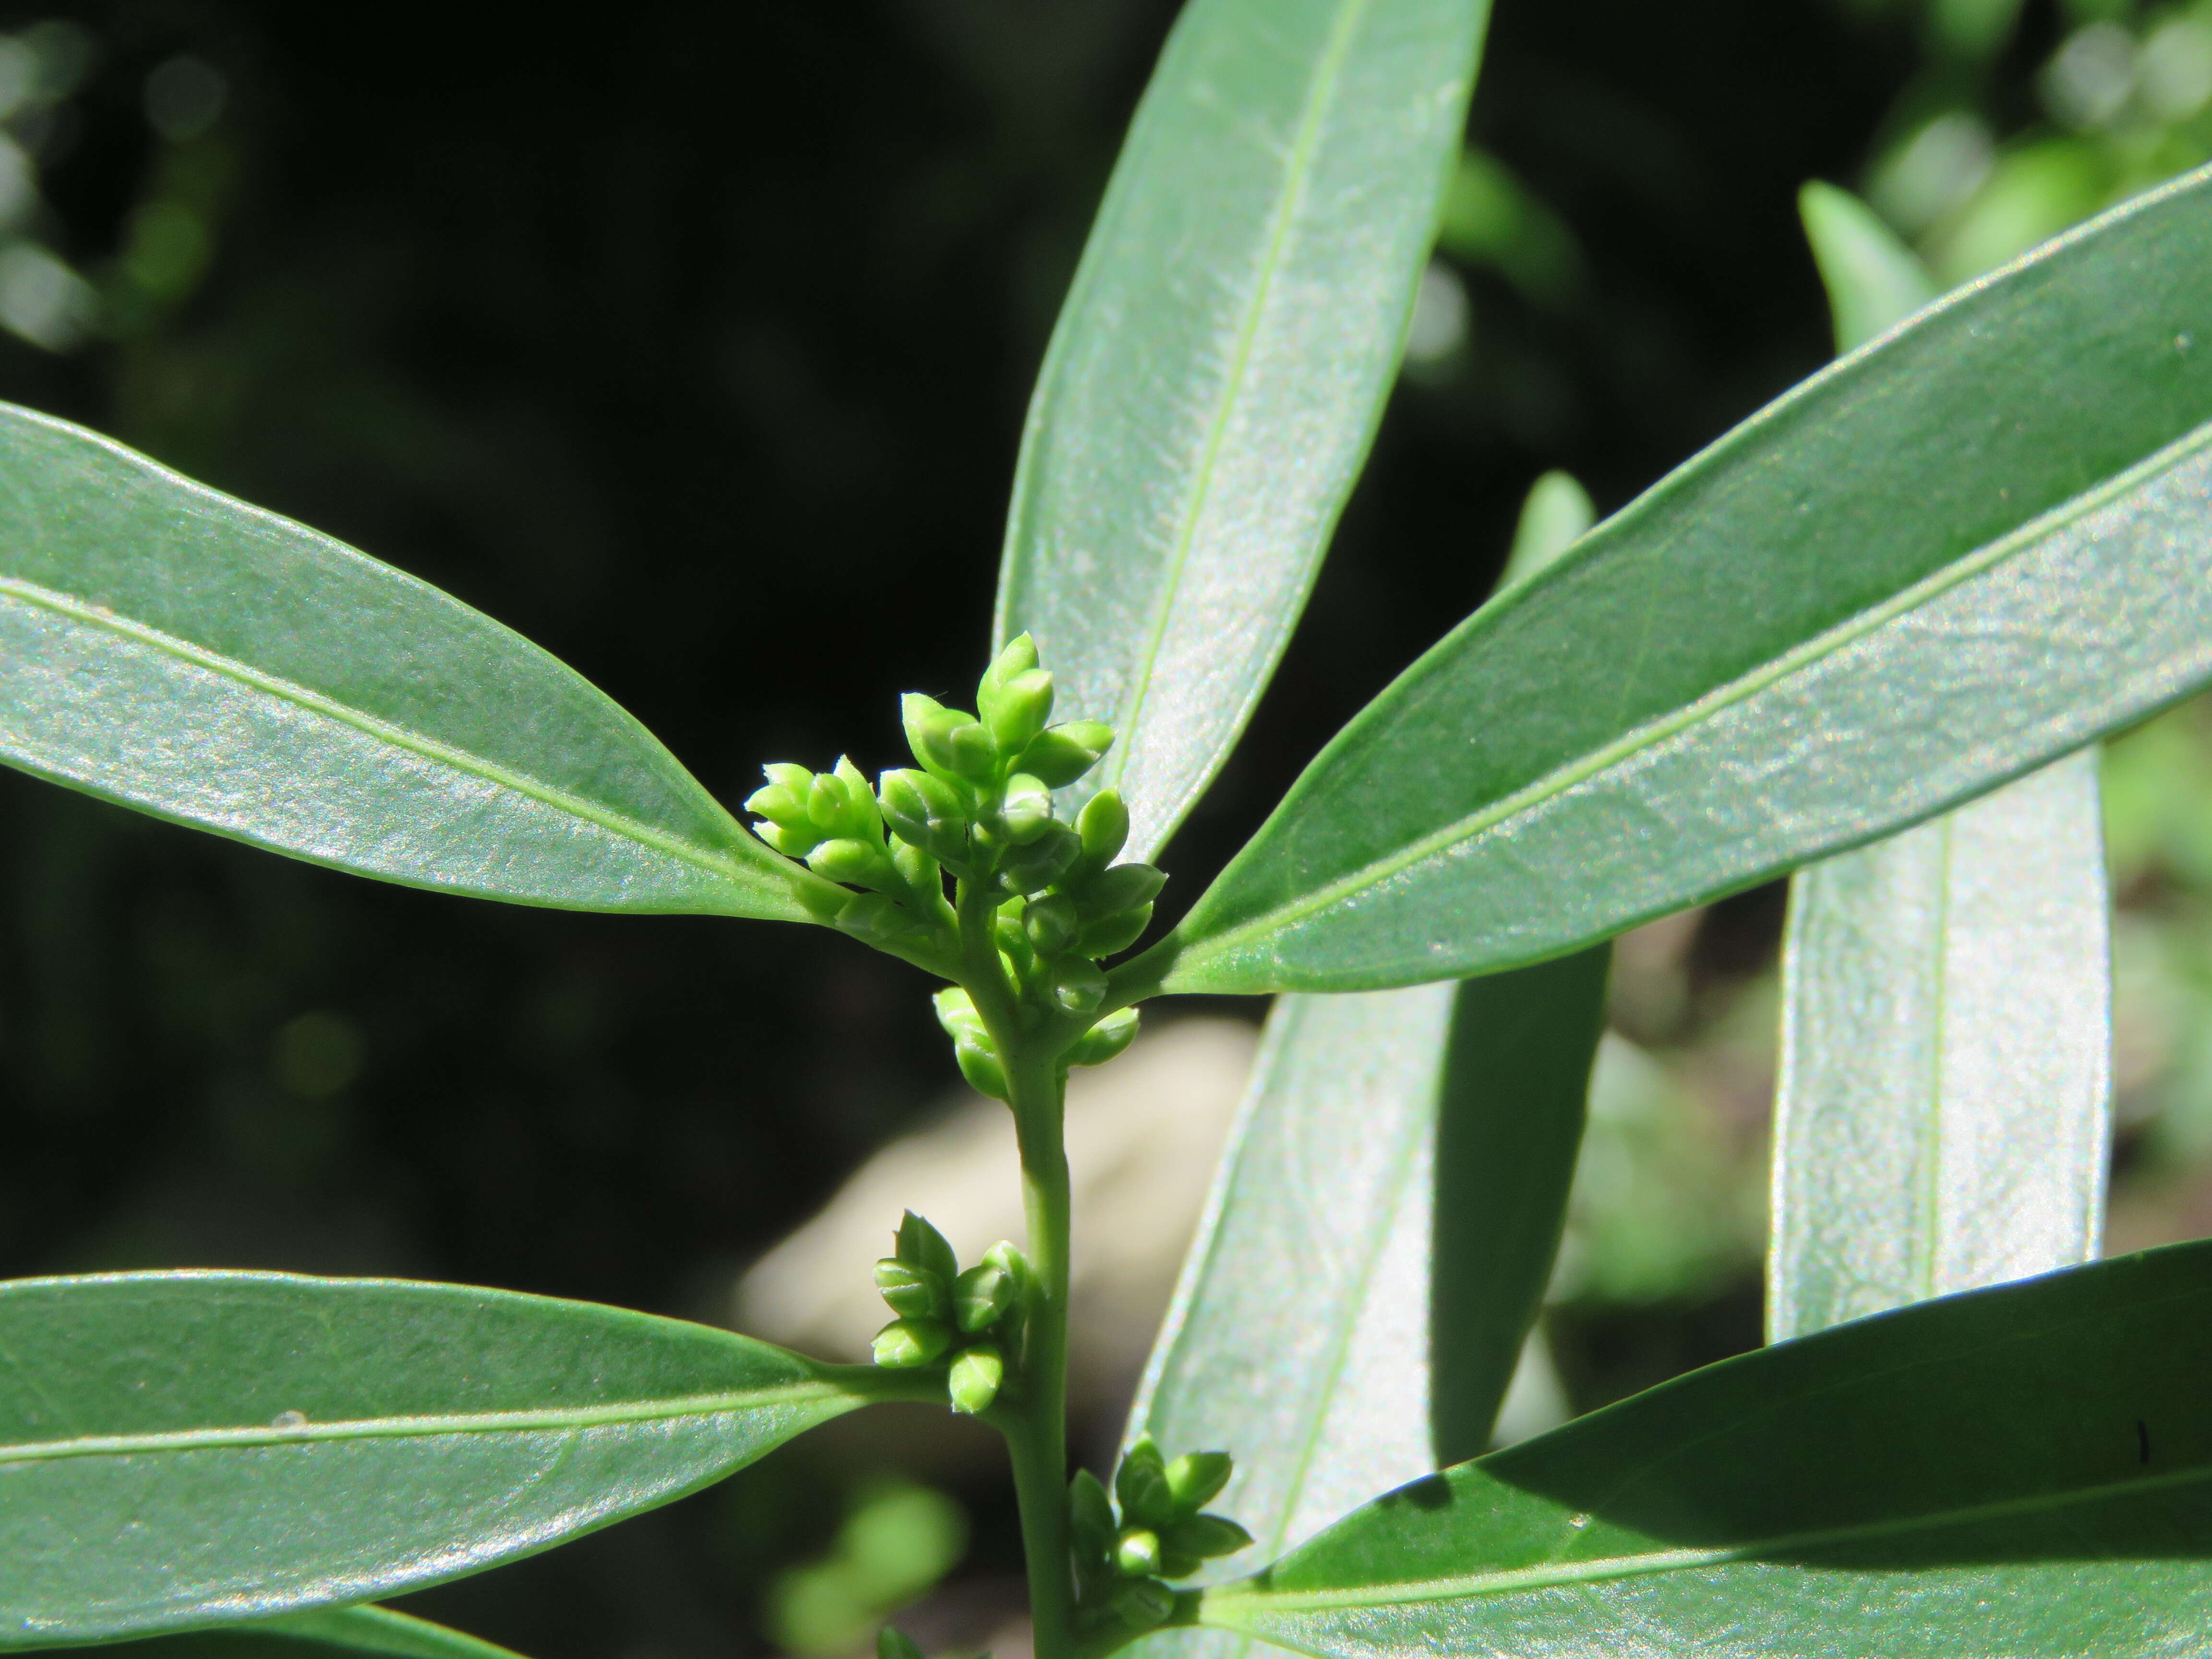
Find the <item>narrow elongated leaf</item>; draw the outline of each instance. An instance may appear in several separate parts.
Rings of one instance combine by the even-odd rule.
[[[356,1606],[279,1617],[242,1625],[103,1644],[101,1652],[116,1659],[337,1659],[340,1654],[378,1655],[391,1659],[520,1659],[510,1650],[434,1623],[379,1606]]]
[[[1210,1591],[1184,1615],[1322,1656],[1515,1654],[1523,1659],[1614,1659],[1624,1653],[1759,1656],[1759,1659],[2135,1658],[2197,1653],[2212,1613],[2212,1425],[2203,1407],[2212,1362],[2212,1246],[2200,1242],[1915,1306],[1727,1361],[1370,1504],[1257,1577]]]
[[[1287,641],[1391,386],[1445,179],[1458,154],[1486,0],[1188,0],[1140,106],[1055,331],[1030,412],[1011,510],[996,623],[1000,639],[1030,630],[1058,678],[1064,714],[1109,721],[1120,741],[1084,788],[1119,786],[1131,807],[1133,856],[1151,856],[1182,819],[1234,744]]]
[[[1237,1519],[1270,1553],[1310,1534],[1354,1502],[1487,1445],[1492,1425],[1544,1287],[1559,1240],[1602,1006],[1606,951],[1481,981],[1363,995],[1285,997],[1276,1007],[1242,1119],[1129,1423],[1172,1450],[1228,1449],[1237,1470],[1216,1507]],[[1183,1632],[1148,1638],[1160,1650],[1241,1649],[1242,1638]]]
[[[1594,531],[1559,565],[1499,597],[1429,653],[1335,738],[1164,946],[1121,977],[1192,992],[1371,988],[1486,971],[1541,958],[1914,823],[2081,746],[2212,678],[2212,177],[2203,171],[2145,197],[1934,307],[1778,402]]]
[[[456,1286],[256,1273],[180,1273],[16,1281],[0,1294],[0,1647],[50,1646],[212,1625],[368,1599],[472,1572],[665,1502],[740,1468],[783,1440],[865,1402],[918,1386],[866,1368],[829,1367],[729,1333],[590,1304]]]
[[[796,890],[811,879],[773,855],[735,822],[638,723],[571,670],[509,630],[433,588],[311,530],[212,491],[92,433],[27,410],[0,405],[0,761],[114,801],[310,860],[410,884],[541,905],[605,910],[691,911],[804,921]]]
[[[1776,1340],[1911,1302],[2093,1260],[2100,1240],[2110,1130],[2108,913],[2095,751],[2072,757],[1908,833],[1818,866],[1797,877],[1785,954],[1784,1052],[1778,1102],[1767,1326]]]
[[[1784,968],[1783,1057],[1778,1093],[1767,1312],[1769,1340],[1783,1340],[1907,1303],[2093,1260],[2100,1243],[2110,1132],[2109,907],[2096,752],[2081,752],[1918,828],[1812,866],[1794,877]],[[1881,331],[1933,295],[1934,283],[1864,205],[1844,192],[1814,185],[1802,201],[1844,349]]]

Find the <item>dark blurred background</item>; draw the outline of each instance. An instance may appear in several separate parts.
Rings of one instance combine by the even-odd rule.
[[[915,0],[838,7],[641,3],[566,13],[395,3],[360,13],[272,0],[0,7],[0,396],[80,421],[435,581],[561,654],[641,717],[724,799],[743,797],[763,759],[892,761],[894,692],[958,688],[980,668],[1002,514],[1027,390],[1123,127],[1175,8],[1163,0]],[[824,933],[756,924],[562,915],[434,897],[290,863],[0,774],[0,1263],[9,1275],[188,1263],[463,1279],[718,1319],[734,1275],[957,1081],[917,976]],[[1487,590],[1532,478],[1565,466],[1608,509],[1828,357],[1829,329],[1793,200],[1812,176],[1857,187],[1954,281],[2212,150],[2212,10],[2055,0],[1502,0],[1408,366],[1310,612],[1245,745],[1171,853],[1171,896],[1194,896],[1328,734]],[[1758,1188],[1780,893],[1762,890],[1626,945],[1615,1024],[1660,1079],[1620,1207],[1552,1322],[1569,1395],[1583,1406],[1758,1340]],[[722,1489],[411,1605],[544,1658],[748,1654],[805,1643],[769,1614],[775,1586],[855,1550],[850,1516],[909,1504],[896,1538],[936,1537],[911,1577],[1000,1580],[1018,1569],[1007,1498],[994,1473],[888,1490],[804,1442]],[[2204,908],[2212,878],[2203,722],[2186,709],[2147,734],[2114,837],[2123,888],[2124,1167],[2142,1172],[2127,1242],[2212,1228],[2202,1166],[2212,1120]]]

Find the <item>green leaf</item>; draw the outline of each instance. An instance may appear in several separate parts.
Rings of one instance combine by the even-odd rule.
[[[333,1651],[383,1656],[387,1659],[520,1659],[508,1649],[410,1615],[377,1606],[356,1605],[168,1636],[104,1644],[101,1651],[121,1659],[333,1659]]]
[[[1783,1062],[1778,1092],[1767,1324],[1772,1340],[1912,1302],[2094,1260],[2100,1236],[2110,1131],[2110,910],[2095,750],[2079,753],[1917,829],[1814,866],[1794,877],[1784,969]],[[1881,331],[1934,291],[1932,280],[1856,199],[1825,186],[1808,186],[1802,205],[1845,349]]]
[[[2109,899],[2103,857],[2096,755],[2080,754],[1908,833],[1815,866],[1796,877],[1784,957],[1784,1055],[1778,1091],[1767,1323],[1776,1340],[1917,1300],[2093,1260],[2100,1236],[2110,1131]]]
[[[2115,1659],[2197,1652],[2212,1612],[2212,1425],[2203,1406],[2212,1362],[2212,1245],[2199,1242],[1905,1309],[1715,1365],[1370,1504],[1258,1577],[1205,1593],[1199,1620],[1334,1659],[1397,1653],[1603,1659],[1625,1653],[1759,1655],[1764,1659],[1953,1659],[1961,1655]]]
[[[732,1472],[792,1436],[875,1398],[913,1395],[924,1385],[861,1368],[829,1367],[732,1334],[605,1307],[459,1286],[210,1271],[24,1280],[0,1287],[0,1648],[41,1647],[110,1639],[362,1601],[474,1572],[668,1501]]]
[[[639,723],[576,674],[518,635],[434,589],[319,533],[204,488],[96,434],[30,411],[0,404],[0,761],[111,800],[321,864],[422,887],[543,905],[600,910],[687,911],[805,921],[796,894],[810,882],[744,830]]]
[[[1609,951],[1600,950],[1528,970],[1467,983],[1361,995],[1284,997],[1275,1007],[1249,1096],[1129,1422],[1128,1442],[1146,1432],[1170,1450],[1227,1449],[1237,1460],[1231,1483],[1211,1505],[1237,1520],[1272,1553],[1309,1534],[1361,1498],[1487,1445],[1497,1409],[1549,1274],[1574,1164]],[[1182,1633],[1152,1638],[1156,1650],[1242,1647],[1240,1640]]]
[[[1332,742],[1163,947],[1123,969],[1116,992],[1360,989],[1489,971],[1548,957],[1911,824],[2084,744],[2212,679],[2212,173],[2198,171],[1940,303],[1778,402],[1591,532],[1559,565],[1498,598],[1420,659]]]
[[[1061,714],[1110,723],[1120,741],[1081,789],[1120,787],[1133,814],[1129,857],[1149,859],[1185,815],[1233,745],[1286,642],[1391,387],[1445,178],[1456,160],[1486,6],[1482,0],[1190,0],[1169,40],[1129,134],[1051,343],[1029,416],[1012,506],[995,627],[1000,641],[1029,630],[1058,680]]]
[[[1803,185],[1799,197],[1800,216],[1827,293],[1838,353],[1853,350],[1936,299],[1941,289],[1934,276],[1866,204],[1847,191],[1815,181]]]

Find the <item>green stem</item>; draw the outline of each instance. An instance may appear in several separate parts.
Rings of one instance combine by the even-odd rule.
[[[1007,1439],[1017,1491],[1030,1593],[1036,1659],[1074,1659],[1076,1634],[1073,1565],[1068,1532],[1066,1412],[1071,1194],[1063,1133],[1065,1072],[1059,1060],[1057,1022],[1024,1021],[990,932],[994,908],[988,892],[964,881],[957,884],[957,914],[964,970],[961,979],[993,1039],[1006,1070],[1023,1170],[1029,1257],[1037,1279],[1027,1310],[1018,1382],[993,1419]]]

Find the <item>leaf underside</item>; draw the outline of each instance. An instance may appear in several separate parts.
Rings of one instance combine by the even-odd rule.
[[[599,910],[691,911],[803,921],[791,871],[735,822],[635,720],[573,672],[528,641],[435,589],[311,530],[206,489],[94,434],[30,411],[0,404],[0,761],[111,800],[318,863],[419,886],[534,904]]]
[[[1287,642],[1391,386],[1448,167],[1456,159],[1486,6],[1481,0],[1191,0],[1176,24],[1137,114],[1058,325],[1031,404],[1014,489],[1000,588],[996,637],[1033,633],[1058,681],[1061,710],[1114,726],[1116,747],[1073,796],[1119,787],[1132,811],[1131,856],[1148,859],[1173,831],[1227,756]]]
[[[729,1333],[596,1305],[456,1286],[210,1271],[14,1281],[0,1293],[0,1648],[101,1641],[365,1601],[478,1571],[681,1496],[867,1399],[837,1370]]]
[[[2200,170],[1940,303],[1771,406],[1588,535],[1562,562],[1489,605],[1413,666],[1335,738],[1178,928],[1164,981],[1170,990],[1357,989],[1485,972],[1547,957],[1910,824],[2088,743],[2212,678],[2212,173]]]
[[[2212,1608],[2212,1244],[2199,1242],[1913,1306],[1725,1362],[1372,1503],[1257,1577],[1206,1593],[1200,1620],[1325,1656],[1420,1653],[1592,1659],[1632,1652],[1823,1659],[2179,1656],[2199,1651]]]
[[[509,1650],[432,1622],[378,1606],[358,1606],[330,1609],[181,1634],[103,1644],[102,1651],[118,1659],[334,1659],[342,1653],[381,1656],[381,1659],[520,1659]]]

